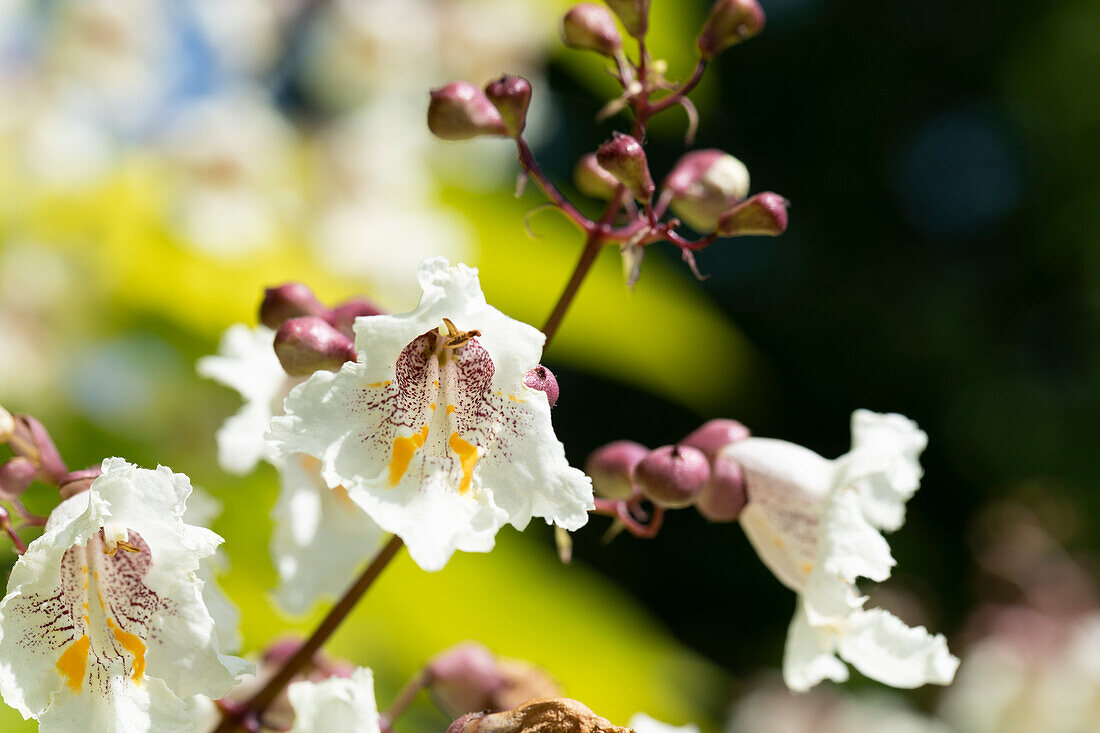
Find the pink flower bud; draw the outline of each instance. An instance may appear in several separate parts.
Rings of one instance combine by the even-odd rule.
[[[756,0],[717,0],[712,7],[697,39],[697,45],[703,59],[711,59],[725,49],[760,33],[765,23],[764,12]]]
[[[524,384],[531,388],[545,393],[550,407],[555,405],[559,396],[559,387],[555,376],[549,369],[541,365],[529,370],[524,379]]]
[[[618,180],[610,173],[599,165],[595,154],[590,153],[581,157],[574,170],[574,178],[577,188],[584,194],[598,199],[607,200],[613,196],[619,184]]]
[[[0,498],[7,499],[19,497],[32,483],[37,472],[37,468],[33,462],[26,458],[17,455],[0,466]]]
[[[789,201],[774,192],[765,192],[756,195],[737,205],[722,215],[719,219],[716,232],[721,236],[726,237],[749,235],[778,236],[786,230],[788,223],[788,211]]]
[[[15,418],[16,425],[14,430],[12,447],[16,455],[27,458],[39,467],[39,476],[57,485],[68,470],[47,430],[37,419],[27,415],[20,415]],[[29,450],[23,447],[29,445]]]
[[[618,440],[603,446],[592,453],[585,464],[585,472],[591,477],[594,490],[599,496],[610,499],[627,499],[635,492],[634,477],[636,467],[649,453],[649,448],[639,443],[627,440]]]
[[[510,136],[516,137],[524,130],[528,108],[531,100],[532,90],[530,83],[522,77],[505,74],[485,87],[485,93],[490,102],[496,107],[502,119],[506,133]]]
[[[710,478],[696,498],[695,507],[700,514],[712,522],[730,522],[738,518],[747,501],[747,497],[742,469],[736,462],[719,455],[712,461]]]
[[[357,355],[352,340],[337,330],[323,319],[315,316],[305,316],[288,320],[280,327],[275,336],[274,349],[285,371],[291,376],[307,376],[318,370],[337,371],[345,362],[355,360]]]
[[[650,452],[635,468],[635,481],[645,496],[659,506],[667,508],[681,508],[691,504],[710,477],[710,466],[705,456],[700,450],[687,446],[664,446]]]
[[[647,32],[650,0],[605,0],[606,3],[619,18],[630,35],[634,37],[640,37]]]
[[[739,422],[731,419],[713,419],[708,421],[680,441],[680,445],[693,447],[703,452],[709,461],[714,461],[720,449],[734,442],[745,439],[751,435],[749,429]]]
[[[703,232],[713,231],[720,216],[747,195],[749,188],[749,172],[742,162],[733,156],[715,148],[690,152],[682,157],[666,178],[662,186],[663,194],[669,197],[672,210],[678,217],[697,230]]]
[[[88,490],[95,479],[101,475],[102,471],[101,466],[93,466],[85,469],[70,472],[63,477],[59,483],[59,496],[64,500]]]
[[[364,298],[352,298],[338,305],[325,315],[325,320],[342,333],[350,338],[355,338],[353,329],[355,318],[385,314],[385,310],[369,300]]]
[[[582,3],[572,7],[563,18],[562,29],[563,42],[569,47],[582,50],[592,50],[609,57],[614,57],[622,48],[622,39],[614,20],[605,7],[592,3]]]
[[[500,672],[497,658],[487,649],[479,644],[471,642],[458,645],[440,654],[428,664],[429,686],[440,708],[452,716],[494,708],[494,696],[507,684]]]
[[[428,126],[432,133],[443,140],[464,140],[483,135],[506,135],[505,125],[500,113],[483,91],[468,82],[459,81],[450,83],[438,89],[432,90],[428,113]]]
[[[615,132],[610,140],[601,145],[596,154],[598,164],[612,175],[631,192],[635,199],[646,203],[651,199],[655,186],[649,171],[645,153],[640,143],[630,135]]]
[[[288,319],[307,315],[322,316],[328,311],[320,302],[309,287],[299,282],[290,282],[279,286],[266,289],[259,313],[260,322],[269,328],[276,330]]]

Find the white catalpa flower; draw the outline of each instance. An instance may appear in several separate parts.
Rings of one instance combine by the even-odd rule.
[[[380,722],[375,699],[371,669],[357,668],[349,678],[335,676],[319,682],[302,681],[291,684],[287,693],[295,714],[295,722],[289,733],[328,733],[334,731],[345,733],[380,733]]]
[[[849,453],[832,462],[803,447],[780,440],[749,438],[729,445],[722,454],[740,464],[745,473],[748,502],[740,517],[742,527],[761,559],[783,583],[800,595],[798,606],[788,634],[784,664],[784,679],[792,689],[806,690],[825,679],[844,681],[849,675],[842,658],[868,676],[893,686],[909,688],[928,683],[949,684],[959,663],[948,651],[943,635],[931,635],[922,627],[910,628],[883,609],[862,609],[867,597],[859,595],[855,582],[860,576],[877,582],[887,579],[895,562],[880,529],[894,529],[903,522],[905,501],[916,491],[922,471],[917,460],[927,438],[911,421],[899,415],[878,415],[861,409],[852,415],[853,447]]]
[[[74,730],[156,732],[192,730],[183,700],[193,695],[223,696],[252,665],[220,653],[215,624],[202,599],[203,584],[197,575],[203,560],[212,556],[222,539],[209,530],[185,524],[182,517],[191,487],[187,477],[163,467],[145,471],[114,457],[103,462],[103,473],[89,489],[61,503],[51,515],[44,532],[19,559],[11,573],[7,594],[0,605],[0,690],[5,701],[28,718],[40,720],[40,731]]]
[[[544,340],[543,334],[487,305],[474,269],[435,257],[422,264],[418,276],[424,294],[416,310],[402,315],[361,317],[354,323],[359,361],[345,363],[338,373],[316,372],[286,398],[286,415],[274,418],[269,436],[284,453],[306,452],[322,461],[322,475],[329,486],[345,486],[351,499],[364,509],[382,528],[403,538],[413,559],[425,570],[442,569],[455,550],[482,552],[492,549],[497,531],[507,522],[522,530],[534,516],[572,531],[585,524],[593,500],[590,479],[566,462],[564,448],[553,433],[546,395],[523,384],[526,373],[537,365]]]
[[[637,733],[699,733],[699,729],[696,725],[692,724],[677,727],[663,723],[652,718],[644,713],[637,713],[631,717],[627,727],[632,729]]]
[[[311,456],[296,453],[277,459],[264,434],[273,415],[282,414],[282,403],[290,389],[304,380],[286,375],[273,349],[274,331],[261,325],[251,329],[238,323],[225,331],[217,355],[199,359],[198,372],[238,391],[246,404],[218,430],[219,463],[228,471],[241,474],[252,470],[261,458],[272,464],[279,473],[280,491],[273,514],[275,524],[270,549],[281,581],[275,598],[288,613],[305,613],[319,596],[341,594],[359,565],[376,551],[383,532],[338,486],[330,490],[320,477],[320,463]]]

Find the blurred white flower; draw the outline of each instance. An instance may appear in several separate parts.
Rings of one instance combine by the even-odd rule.
[[[942,717],[961,733],[1094,733],[1100,724],[1100,613],[1092,612],[1073,620],[1020,609],[1005,613],[995,631],[968,647],[956,683],[946,692],[939,709]]]
[[[358,668],[348,677],[333,677],[319,682],[303,681],[292,683],[288,689],[288,696],[296,718],[289,733],[328,733],[336,731],[343,733],[380,733],[380,722],[375,700],[372,671],[365,668]]]
[[[627,726],[632,729],[637,733],[699,733],[699,729],[696,725],[692,724],[677,727],[660,722],[645,714],[639,712],[632,716]]]
[[[238,391],[246,402],[218,431],[219,463],[225,470],[238,474],[248,473],[262,459],[272,464],[279,473],[280,491],[272,516],[275,523],[270,548],[281,581],[275,597],[283,608],[292,613],[305,613],[320,596],[337,595],[344,590],[357,567],[377,549],[382,532],[339,486],[330,490],[320,478],[320,463],[315,459],[300,453],[277,459],[264,434],[273,415],[282,414],[283,397],[303,379],[287,376],[273,351],[274,331],[261,325],[252,329],[237,323],[224,333],[217,356],[202,357],[197,364],[198,373]]]
[[[297,197],[292,188],[291,158],[294,141],[293,129],[262,91],[244,88],[228,90],[182,108],[169,136],[169,148],[177,164],[172,170],[177,174],[174,216],[182,237],[189,243],[215,255],[236,256],[271,246],[297,208]]]
[[[0,689],[6,702],[28,718],[39,719],[42,731],[64,730],[191,731],[183,699],[198,694],[220,698],[251,666],[242,659],[221,655],[214,622],[202,599],[201,563],[212,555],[222,539],[210,531],[185,524],[182,518],[191,488],[187,477],[162,467],[154,471],[137,468],[116,457],[103,462],[103,472],[90,489],[63,502],[53,512],[42,536],[35,540],[13,568],[0,612]]]
[[[758,686],[739,700],[732,711],[725,733],[953,733],[943,722],[915,711],[899,696],[880,693],[855,695],[833,690],[815,690],[807,694],[794,694],[777,683]]]
[[[338,373],[316,372],[286,398],[286,415],[273,418],[269,436],[282,452],[304,452],[323,461],[322,475],[329,486],[341,486],[382,528],[403,538],[414,560],[425,570],[440,570],[455,550],[482,552],[492,549],[497,531],[507,522],[522,530],[535,515],[570,530],[583,526],[593,502],[590,479],[566,462],[563,447],[553,433],[546,396],[524,385],[525,373],[538,364],[544,337],[536,329],[514,320],[486,304],[475,270],[437,258],[424,262],[418,274],[423,293],[418,309],[402,315],[359,318],[354,326],[360,361],[346,363]]]
[[[844,681],[849,675],[843,659],[868,676],[896,687],[916,687],[926,683],[949,684],[959,661],[948,653],[944,637],[931,635],[922,627],[910,628],[883,609],[863,610],[867,598],[859,594],[855,582],[860,577],[883,582],[895,564],[880,528],[897,528],[904,519],[904,504],[918,487],[921,470],[917,460],[927,438],[914,423],[899,415],[880,415],[859,409],[852,416],[853,446],[851,452],[832,462],[801,446],[778,440],[752,437],[732,444],[722,452],[744,469],[748,502],[740,517],[741,525],[759,556],[780,581],[799,594],[798,605],[788,633],[784,663],[784,677],[791,689],[806,690],[825,679]]]

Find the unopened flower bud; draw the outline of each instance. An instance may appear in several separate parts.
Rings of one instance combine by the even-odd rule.
[[[27,415],[20,415],[15,418],[16,425],[13,433],[11,446],[17,455],[27,458],[37,465],[40,477],[57,484],[68,470],[47,430],[37,419]]]
[[[9,499],[19,497],[32,483],[37,472],[37,468],[33,462],[26,458],[17,455],[0,466],[0,499]]]
[[[13,435],[15,430],[15,421],[13,416],[2,407],[0,407],[0,443],[5,443],[9,441]]]
[[[765,15],[757,0],[717,0],[712,7],[697,39],[697,45],[703,59],[711,59],[725,49],[760,33],[765,23]]]
[[[498,79],[489,83],[485,88],[485,93],[490,102],[495,106],[501,116],[506,134],[512,137],[518,136],[524,129],[532,92],[531,84],[522,77],[504,74]]]
[[[318,316],[305,316],[288,320],[277,331],[274,342],[274,350],[287,374],[291,376],[307,376],[319,370],[337,371],[345,362],[355,360],[357,355],[352,340]]]
[[[614,57],[621,51],[622,41],[617,25],[605,7],[592,3],[582,3],[572,7],[563,18],[562,29],[563,42],[569,47],[584,50],[592,50],[609,57]]]
[[[323,316],[327,311],[308,286],[298,282],[290,282],[279,286],[266,289],[259,311],[260,322],[269,328],[276,330],[288,319],[303,316]]]
[[[457,645],[435,657],[427,666],[428,686],[441,710],[452,716],[470,712],[493,709],[494,695],[507,684],[500,672],[497,657],[482,645],[471,642]]]
[[[631,192],[635,199],[646,203],[651,199],[655,186],[649,171],[645,153],[640,143],[633,136],[615,132],[610,140],[601,145],[596,154],[597,162]]]
[[[650,0],[605,0],[606,3],[619,18],[630,35],[634,37],[639,37],[645,34],[647,30]]]
[[[432,90],[428,113],[428,126],[433,134],[444,140],[463,140],[483,135],[506,135],[505,126],[500,113],[482,90],[467,82],[458,81],[450,83],[438,89]]]
[[[695,507],[700,514],[712,522],[731,522],[738,518],[747,501],[744,477],[740,465],[728,458],[718,455],[712,460],[710,478],[696,498]]]
[[[524,384],[528,387],[545,393],[550,407],[554,406],[558,399],[560,391],[556,378],[552,372],[542,365],[539,365],[528,371],[524,379]]]
[[[603,446],[592,453],[585,464],[585,472],[591,477],[595,493],[603,498],[614,499],[626,499],[635,492],[634,475],[637,466],[650,452],[647,447],[639,443],[627,440],[618,440]]]
[[[59,496],[64,500],[88,490],[95,479],[101,475],[102,471],[101,466],[93,466],[85,469],[70,472],[63,477],[59,483]]]
[[[359,317],[379,315],[385,314],[387,312],[368,299],[362,298],[353,298],[338,305],[325,315],[325,320],[342,333],[350,338],[354,339],[354,322]]]
[[[710,467],[705,455],[700,450],[686,446],[664,446],[650,452],[637,466],[634,473],[636,483],[645,496],[659,506],[667,508],[679,508],[691,505],[710,477]]]
[[[680,441],[680,445],[693,447],[703,452],[709,461],[714,461],[719,450],[732,443],[750,437],[751,433],[747,427],[735,420],[718,418],[708,421]]]
[[[716,231],[721,236],[726,237],[750,235],[778,236],[786,230],[788,223],[788,211],[789,201],[774,192],[765,192],[756,195],[735,206],[723,214],[719,219]]]
[[[672,210],[678,217],[697,230],[703,232],[713,231],[720,216],[747,195],[750,183],[749,172],[743,163],[735,157],[717,149],[706,149],[691,152],[681,157],[662,185],[662,194],[669,197]]]
[[[577,188],[584,194],[598,199],[607,200],[613,196],[619,184],[618,180],[609,172],[599,165],[595,154],[589,153],[580,158],[574,170],[574,178]]]

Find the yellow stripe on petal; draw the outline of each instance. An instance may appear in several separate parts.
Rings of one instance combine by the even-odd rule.
[[[78,695],[82,689],[90,643],[89,637],[85,635],[78,639],[63,652],[56,665],[57,669],[65,679],[68,687]]]
[[[460,493],[464,495],[471,489],[473,471],[478,459],[477,447],[462,439],[457,432],[450,435],[449,446],[459,456],[463,476],[459,488]]]
[[[424,425],[419,432],[407,437],[398,437],[394,439],[393,454],[389,469],[389,484],[396,487],[407,470],[412,458],[418,449],[423,446],[428,435],[428,425]]]
[[[118,643],[134,657],[132,669],[132,679],[138,683],[143,678],[146,664],[145,658],[146,646],[139,637],[118,627],[112,620],[108,619],[108,624],[111,628],[114,636]]]

